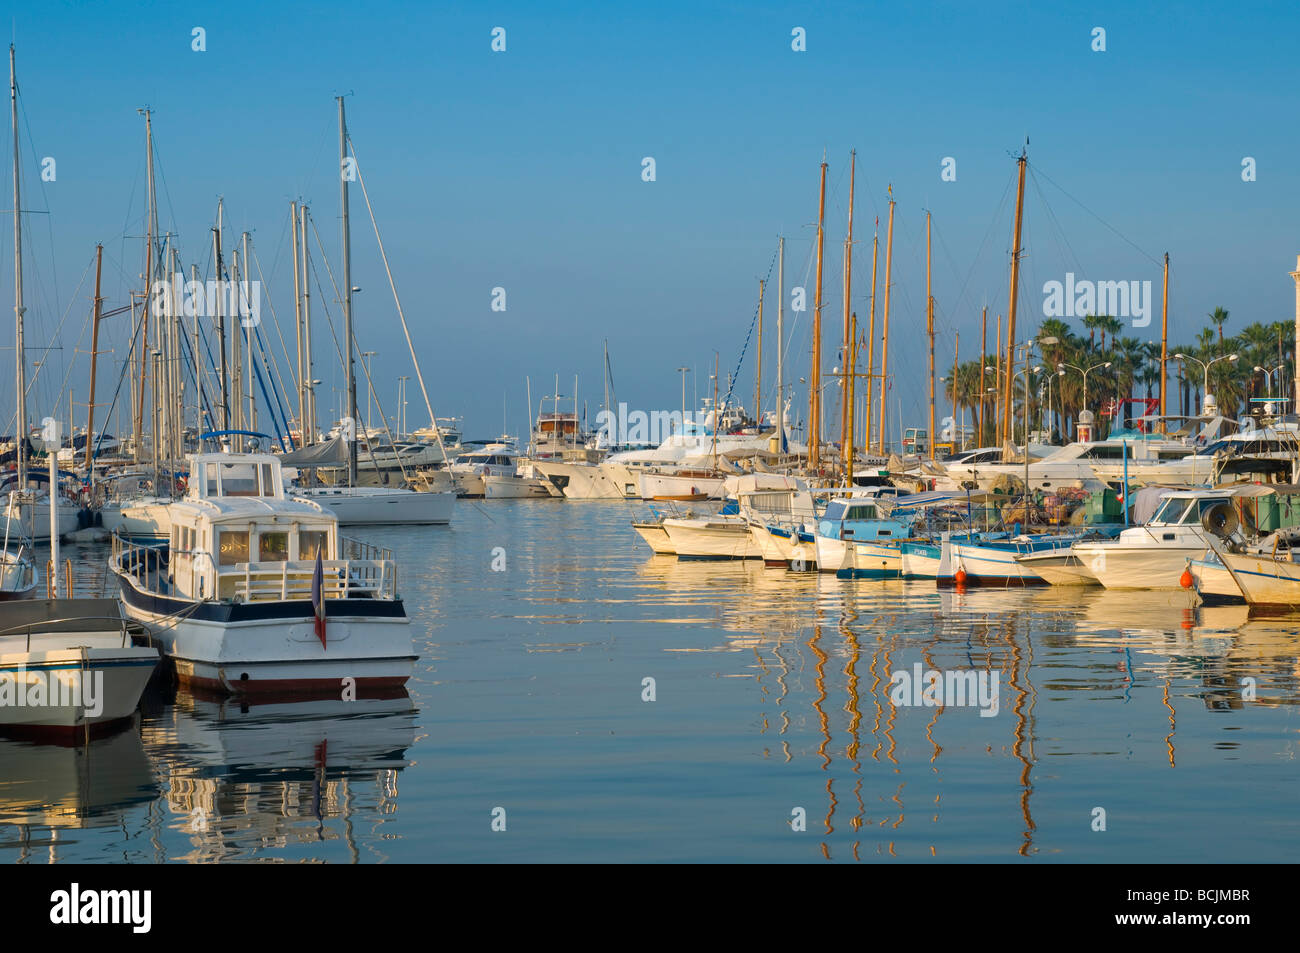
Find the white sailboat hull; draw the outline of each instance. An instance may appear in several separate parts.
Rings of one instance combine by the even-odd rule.
[[[450,523],[455,496],[451,493],[418,492],[401,488],[366,487],[317,487],[297,490],[292,494],[315,502],[334,513],[340,525],[440,525]]]

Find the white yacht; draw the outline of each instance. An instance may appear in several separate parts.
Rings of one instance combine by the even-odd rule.
[[[1134,486],[1163,485],[1188,486],[1216,484],[1222,466],[1230,460],[1278,461],[1292,464],[1300,451],[1300,438],[1294,425],[1251,430],[1229,435],[1194,447],[1191,452],[1172,458],[1166,453],[1157,459],[1130,460],[1127,469],[1128,483]],[[1117,462],[1101,461],[1093,466],[1098,479],[1119,484],[1125,477],[1123,460]]]
[[[1131,465],[1141,462],[1153,463],[1181,459],[1187,455],[1189,448],[1185,441],[1147,435],[1133,438],[1112,438],[1102,441],[1076,442],[1057,449],[1039,459],[1031,459],[1027,467],[1024,462],[993,462],[980,455],[968,460],[951,461],[943,464],[946,477],[936,477],[935,488],[952,490],[971,485],[983,490],[991,490],[998,479],[1005,476],[1023,482],[1027,471],[1030,490],[1050,492],[1060,489],[1095,484],[1103,479],[1095,469],[1097,464],[1118,462],[1121,467],[1126,454]]]
[[[458,496],[483,498],[486,494],[485,476],[517,476],[519,451],[507,441],[487,445],[480,449],[463,453],[447,467],[457,486]]]
[[[415,660],[408,621],[397,587],[397,568],[389,553],[340,539],[337,517],[316,501],[286,495],[278,457],[267,454],[200,453],[190,455],[191,472],[185,497],[170,506],[171,534],[167,546],[143,547],[115,538],[110,568],[118,578],[127,615],[147,626],[164,653],[172,659],[182,684],[238,695],[340,694],[350,689],[367,694],[401,689],[412,673]]]

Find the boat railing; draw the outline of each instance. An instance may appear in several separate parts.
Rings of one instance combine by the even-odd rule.
[[[32,635],[61,634],[57,627],[71,623],[98,622],[112,622],[114,627],[119,629],[122,639],[121,647],[125,648],[132,645],[132,636],[136,633],[149,636],[149,645],[152,645],[152,636],[146,628],[133,624],[123,616],[77,616],[32,620],[0,630],[0,638],[22,633],[26,636],[25,652],[30,652]]]
[[[340,555],[352,560],[369,560],[392,561],[394,557],[390,549],[376,546],[356,539],[341,536],[339,540],[340,546]]]
[[[222,568],[218,573],[218,592],[240,602],[280,601],[312,598],[315,562],[313,561],[244,563]],[[323,599],[371,598],[389,601],[397,597],[397,564],[391,560],[363,560],[348,559],[322,561],[321,591]]]
[[[189,581],[188,593],[178,586],[177,570],[163,546],[136,543],[117,534],[113,536],[112,555],[118,567],[145,590],[190,599],[229,599],[242,602],[311,599],[316,565],[314,560],[248,562],[213,566],[210,559],[201,567],[202,558],[190,559],[188,569],[180,567],[180,579]],[[381,600],[396,600],[398,592],[397,564],[390,550],[340,537],[342,560],[322,560],[322,597],[326,599],[369,598]]]

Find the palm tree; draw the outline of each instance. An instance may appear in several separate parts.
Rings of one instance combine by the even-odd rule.
[[[1218,337],[1220,348],[1222,348],[1223,342],[1223,325],[1229,317],[1229,311],[1220,306],[1216,306],[1214,310],[1208,314],[1210,321],[1216,325],[1218,330]]]
[[[1101,349],[1103,353],[1106,352],[1106,334],[1110,331],[1112,338],[1112,342],[1123,329],[1123,324],[1118,318],[1108,315],[1098,317],[1098,326],[1101,332]]]
[[[1088,346],[1090,352],[1095,348],[1095,333],[1099,325],[1100,320],[1099,316],[1092,314],[1086,314],[1082,319],[1083,326],[1089,330],[1089,341]]]

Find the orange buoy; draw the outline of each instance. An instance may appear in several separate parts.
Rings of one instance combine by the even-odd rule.
[[[1191,589],[1194,583],[1194,579],[1189,567],[1185,567],[1179,579],[1180,586],[1185,589]]]
[[[962,587],[966,584],[967,575],[964,568],[959,567],[954,575],[954,580],[957,586]]]

